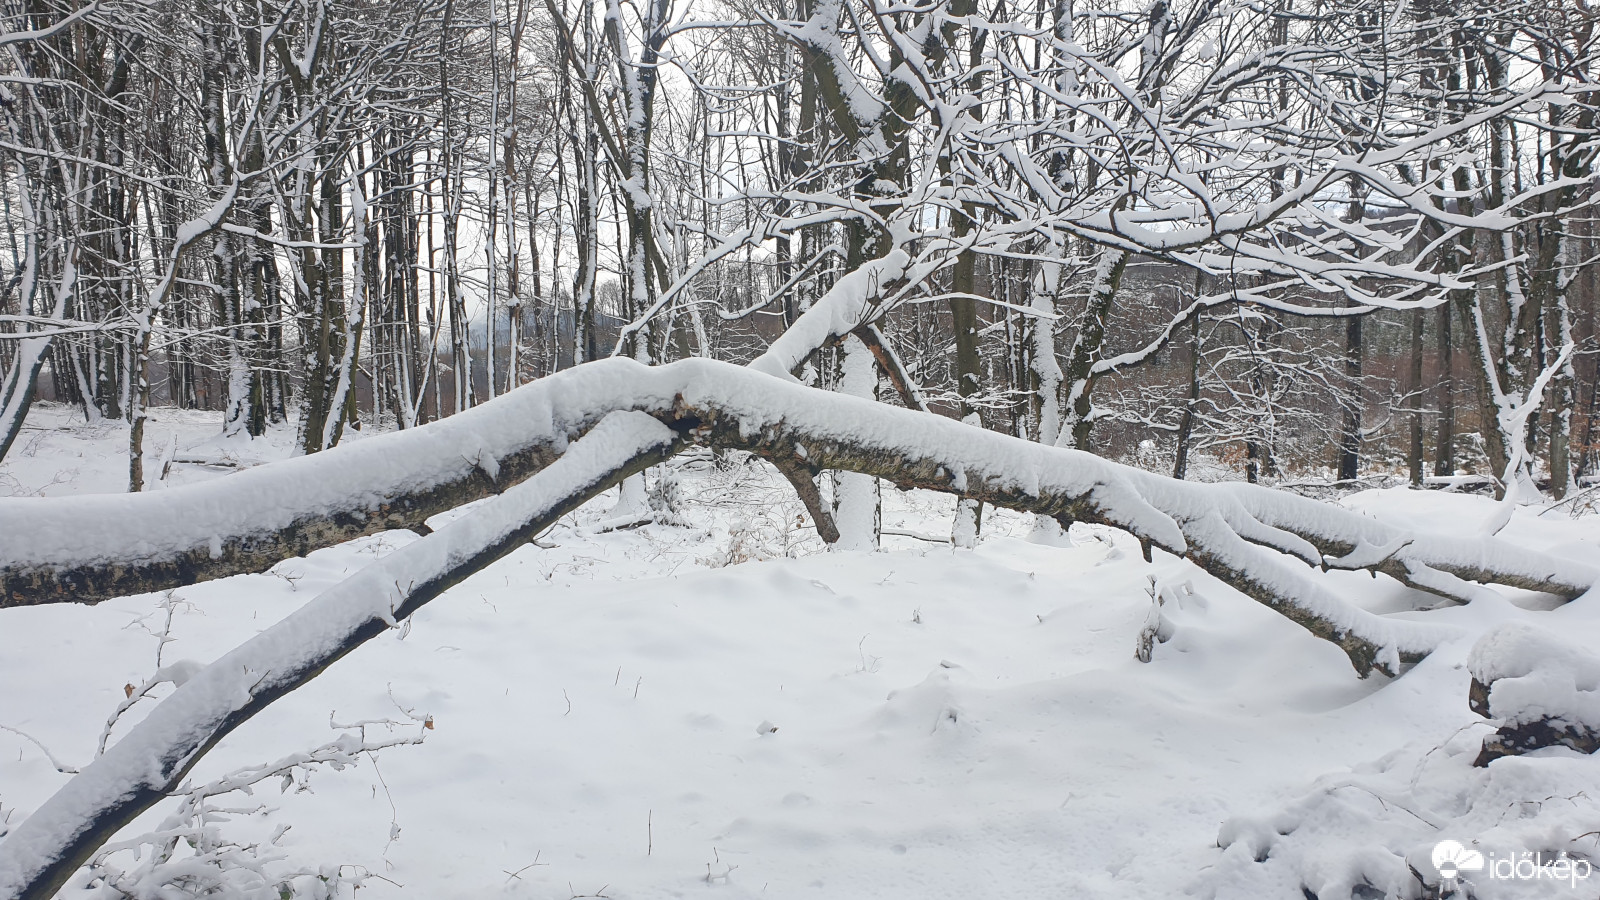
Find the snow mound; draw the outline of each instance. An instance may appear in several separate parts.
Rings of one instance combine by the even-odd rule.
[[[1600,658],[1544,630],[1522,623],[1506,623],[1486,633],[1473,647],[1467,663],[1475,682],[1487,688],[1487,709],[1479,711],[1510,726],[1548,720],[1579,728],[1600,731]]]
[[[1219,832],[1220,859],[1199,880],[1197,894],[1215,900],[1302,896],[1319,900],[1352,900],[1472,897],[1482,900],[1507,900],[1594,897],[1600,886],[1593,862],[1600,850],[1595,824],[1600,818],[1600,760],[1559,749],[1500,759],[1484,769],[1472,764],[1486,725],[1466,726],[1441,745],[1412,744],[1351,771],[1324,775],[1305,796],[1274,812],[1228,819]]]

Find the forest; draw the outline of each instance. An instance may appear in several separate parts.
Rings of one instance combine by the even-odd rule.
[[[218,411],[227,430],[254,434],[293,417],[305,454],[337,444],[346,427],[406,428],[451,415],[549,373],[597,358],[750,360],[855,271],[872,283],[845,302],[806,378],[829,387],[859,340],[897,388],[884,402],[930,407],[997,431],[1122,459],[1155,457],[1181,478],[1193,454],[1214,455],[1253,480],[1307,474],[1488,475],[1538,470],[1557,498],[1594,467],[1595,238],[1590,231],[1593,15],[1583,4],[1371,5],[1160,4],[1148,7],[708,7],[439,3],[32,3],[8,9],[4,302],[5,448],[34,395],[81,407],[85,416],[130,422],[130,490],[143,487],[143,411],[153,405]],[[1517,413],[1539,384],[1545,412]]]
[[[0,759],[0,898],[401,895],[401,855],[423,895],[678,897],[694,881],[738,895],[1514,898],[1584,893],[1600,843],[1600,638],[1599,229],[1600,8],[1574,0],[0,0]],[[377,765],[464,766],[496,739],[450,749],[446,714],[493,719],[495,686],[555,683],[555,721],[518,733],[518,747],[570,726],[579,671],[617,696],[702,642],[726,670],[819,666],[836,638],[848,652],[779,701],[764,682],[673,688],[674,718],[636,722],[620,707],[582,726],[619,771],[662,749],[631,784],[584,774],[582,751],[543,758],[558,785],[610,784],[611,795],[517,795],[540,818],[578,817],[514,869],[480,856],[511,823],[468,815],[524,770],[500,761],[464,778],[465,802]],[[957,793],[861,787],[889,738],[936,784],[1010,753],[1030,761],[996,783],[995,821],[936,818],[946,855],[916,875],[834,848],[851,816],[796,787],[764,814],[697,761],[746,751],[679,733],[721,691],[752,720],[772,779],[784,762],[889,805],[955,807]],[[1143,762],[1197,797],[1155,846],[1133,849],[1165,801],[1104,773],[1067,791],[1095,808],[1048,824],[1033,795],[1100,751],[1042,708],[1062,706],[1129,745],[1171,726],[1203,745],[1260,729],[1256,761],[1166,749]],[[299,827],[389,832],[379,855],[347,838],[285,838],[293,811],[240,800],[262,784],[307,794],[311,771],[345,804],[388,798],[379,824],[298,808]],[[663,795],[644,809],[646,859],[623,862],[608,848],[621,792],[665,791],[684,779],[725,805],[729,825],[661,825],[695,804]],[[563,624],[537,661],[485,643],[470,674],[395,654],[414,627],[451,653],[495,630],[545,632],[533,595]],[[399,838],[407,782],[419,808],[476,822],[409,846]],[[899,857],[930,840],[913,812],[860,828]],[[1123,863],[1037,863],[1046,846],[1108,840]],[[816,590],[862,597],[917,573],[893,609],[817,606]],[[711,852],[680,872],[648,868],[691,834]],[[1006,743],[1030,728],[1075,749],[1058,761]],[[764,616],[745,622],[723,591],[760,595]],[[1532,855],[1534,876],[1497,876],[1496,861]],[[321,715],[342,736],[305,751]],[[923,612],[967,622],[937,639]],[[999,688],[951,659],[987,659]],[[762,702],[817,730],[775,726]],[[330,787],[352,765],[376,780]],[[641,623],[612,638],[604,615]]]

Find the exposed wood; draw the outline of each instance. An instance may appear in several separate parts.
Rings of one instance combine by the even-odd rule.
[[[859,327],[853,332],[872,353],[880,368],[889,379],[906,408],[925,412],[929,411],[924,400],[901,360],[877,326],[870,323]]]

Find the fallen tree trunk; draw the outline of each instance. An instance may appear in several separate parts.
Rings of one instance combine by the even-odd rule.
[[[478,407],[425,427],[381,435],[323,452],[254,468],[216,480],[155,493],[57,498],[10,498],[0,501],[0,607],[63,602],[89,603],[268,569],[279,561],[391,528],[421,530],[427,518],[491,495],[520,482],[556,461],[568,440],[593,425],[595,420],[556,424],[548,411],[539,417],[539,396],[522,395],[493,409]]]
[[[936,442],[967,434],[988,454],[1024,453],[1019,439],[880,404],[857,410],[855,400],[779,381],[733,365],[693,359],[648,369],[625,360],[608,360],[571,369],[521,387],[488,404],[418,428],[377,436],[317,454],[274,463],[204,483],[149,494],[0,499],[0,607],[59,602],[91,602],[267,569],[281,560],[382,530],[421,527],[429,517],[500,492],[546,467],[574,440],[612,410],[636,409],[670,420],[682,394],[709,412],[750,422],[769,421],[759,404],[772,402],[778,409],[820,411],[808,427],[825,427],[836,410],[869,427],[863,433],[895,453],[897,434]],[[1157,504],[1218,512],[1222,526],[1245,540],[1301,558],[1311,565],[1381,570],[1417,587],[1464,601],[1483,589],[1467,582],[1493,582],[1576,598],[1600,578],[1597,569],[1486,537],[1473,540],[1415,535],[1324,503],[1256,486],[1180,482],[1080,453],[1051,450],[1053,456],[1029,464],[1070,471],[1074,480],[1104,483]],[[964,493],[962,483],[911,478],[891,464],[873,464],[868,472],[901,484]],[[826,464],[771,446],[762,455],[781,463],[786,453],[805,469],[850,468],[849,458]],[[919,442],[914,447],[937,456],[937,445]],[[1105,522],[1138,531],[1136,521]],[[997,471],[987,477],[999,484],[1008,476]],[[744,442],[723,436],[724,447]]]
[[[1405,532],[1368,517],[1260,486],[1229,483],[1209,486],[1212,490],[1230,495],[1252,519],[1274,532],[1285,533],[1301,540],[1282,540],[1282,534],[1263,533],[1258,542],[1327,568],[1358,569],[1385,573],[1414,588],[1466,603],[1480,595],[1484,588],[1469,582],[1482,582],[1551,593],[1570,600],[1582,595],[1600,578],[1600,569],[1519,547],[1491,536],[1445,536]],[[1317,506],[1331,512],[1317,515]]]
[[[1179,555],[1343,649],[1358,672],[1394,672],[1459,632],[1424,622],[1388,619],[1353,607],[1316,582],[1314,574],[1279,551],[1319,563],[1313,543],[1273,523],[1297,526],[1332,547],[1344,540],[1356,546],[1344,563],[1380,565],[1406,551],[1444,566],[1424,539],[1408,539],[1350,512],[1297,498],[1277,504],[1255,491],[1178,482],[1075,451],[1039,445],[938,417],[794,385],[728,365],[696,360],[651,369],[619,360],[588,365],[530,385],[480,408],[490,416],[452,418],[501,430],[475,436],[470,429],[429,426],[349,448],[380,447],[392,467],[378,474],[351,469],[374,455],[334,450],[318,456],[336,460],[313,470],[304,459],[266,466],[203,486],[209,490],[25,503],[47,520],[7,536],[7,573],[61,545],[39,533],[66,533],[106,507],[136,513],[145,527],[158,527],[159,516],[193,513],[169,524],[193,540],[194,522],[229,518],[203,501],[240,495],[230,482],[274,489],[270,507],[282,521],[302,522],[340,495],[380,504],[395,472],[434,472],[434,480],[411,488],[426,497],[486,491],[501,468],[496,446],[526,455],[567,450],[527,480],[452,523],[369,566],[201,671],[0,842],[0,897],[47,898],[109,837],[172,790],[192,765],[231,730],[443,592],[503,556],[585,501],[690,443],[745,450],[772,461],[795,481],[823,468],[877,475],[904,488],[932,488],[1020,511],[1115,526],[1151,545]],[[111,566],[133,538],[123,525],[82,546],[73,566]],[[1586,569],[1544,558],[1533,562],[1577,581]],[[326,479],[348,472],[352,483],[301,482],[307,471]],[[48,561],[33,563],[30,578],[49,580]],[[17,523],[15,503],[0,506]],[[1289,515],[1302,502],[1305,522]],[[566,449],[568,434],[588,432]]]
[[[281,557],[283,549],[399,525],[500,489],[508,474],[528,471],[610,412],[630,409],[649,413],[707,446],[744,449],[774,461],[796,486],[805,475],[829,468],[874,475],[903,487],[944,491],[1019,511],[1110,525],[1129,531],[1145,543],[1191,559],[1214,575],[1345,649],[1358,671],[1395,671],[1428,651],[1438,638],[1424,627],[1368,614],[1340,600],[1272,549],[1314,565],[1392,571],[1411,582],[1464,600],[1485,589],[1462,580],[1463,575],[1576,596],[1597,578],[1593,569],[1482,537],[1460,552],[1456,541],[1406,534],[1336,507],[1256,487],[1187,484],[1070,450],[1048,448],[944,419],[794,385],[725,364],[696,359],[650,369],[621,360],[581,367],[524,387],[476,416],[462,415],[431,426],[361,442],[348,454],[333,452],[269,466],[207,484],[155,495],[12,501],[0,505],[0,526],[14,522],[3,574],[12,603],[75,599],[77,585],[134,585],[145,591],[250,568]]]
[[[865,400],[787,385],[768,379],[739,384],[715,377],[684,381],[671,408],[658,414],[696,443],[746,450],[776,463],[780,470],[844,470],[877,476],[903,489],[920,488],[955,494],[1013,510],[1116,527],[1172,554],[1189,558],[1208,572],[1344,649],[1357,671],[1397,673],[1403,663],[1416,661],[1455,631],[1422,623],[1382,618],[1345,602],[1276,552],[1247,540],[1266,530],[1229,494],[1209,486],[1184,483],[1112,463],[1080,451],[1049,447],[973,427],[946,418],[898,410]],[[1352,516],[1346,511],[1307,500],[1319,513]],[[1255,523],[1253,531],[1240,528],[1246,522]]]

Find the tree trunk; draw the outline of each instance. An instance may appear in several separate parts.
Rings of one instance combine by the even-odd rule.
[[[834,547],[840,550],[870,551],[878,549],[880,537],[881,501],[878,480],[874,475],[837,470],[833,473],[834,489],[834,520],[840,536]],[[876,400],[877,376],[874,357],[868,348],[852,334],[840,344],[840,367],[839,392],[851,396]]]
[[[1352,316],[1346,319],[1346,339],[1344,361],[1349,394],[1344,403],[1339,451],[1338,480],[1343,481],[1353,481],[1358,477],[1361,442],[1362,408],[1364,401],[1361,389],[1362,355],[1362,316]]]
[[[1434,474],[1441,477],[1455,475],[1454,435],[1455,425],[1455,386],[1453,368],[1453,357],[1452,320],[1459,304],[1451,298],[1437,308],[1438,352],[1440,370],[1438,380],[1438,417],[1436,440]]]
[[[1572,476],[1572,463],[1570,449],[1573,408],[1576,401],[1576,376],[1574,361],[1569,357],[1561,366],[1550,383],[1551,419],[1549,439],[1549,451],[1550,491],[1553,498],[1559,500],[1567,496]],[[1574,342],[1572,324],[1565,290],[1558,290],[1554,305],[1545,309],[1545,346],[1553,353]]]
[[[968,247],[959,252],[952,273],[950,308],[954,338],[957,391],[961,399],[959,414],[964,423],[977,427],[983,427],[980,413],[970,400],[981,388],[982,369],[979,349],[976,271],[977,253]],[[971,549],[975,547],[981,530],[982,507],[978,501],[964,497],[957,500],[952,533],[952,544],[958,548]],[[968,206],[953,213],[953,235],[958,240],[968,237],[973,231],[975,210]]]
[[[1238,527],[1260,543],[1314,565],[1377,570],[1441,596],[1467,600],[1479,588],[1461,581],[1483,581],[1577,597],[1600,579],[1600,570],[1487,538],[1434,538],[1404,534],[1365,516],[1268,488],[1185,482],[888,405],[873,405],[871,444],[839,432],[840,417],[860,416],[862,401],[785,382],[728,364],[696,359],[648,369],[620,359],[570,369],[514,391],[484,410],[212,481],[145,495],[56,498],[46,504],[0,499],[0,608],[38,603],[89,602],[265,569],[283,559],[390,528],[415,528],[436,514],[505,490],[546,467],[573,438],[616,409],[643,409],[710,446],[746,450],[814,470],[841,469],[886,479],[904,488],[928,488],[967,496],[1018,511],[1102,522],[1129,530],[1180,556],[1210,545],[1208,535]],[[1193,545],[1164,530],[1177,520]],[[1016,478],[1017,471],[1037,472],[1041,486]],[[60,534],[92,534],[96,537],[63,544]],[[119,523],[110,532],[86,525],[99,520]],[[1356,549],[1398,547],[1386,556]],[[1277,572],[1276,555],[1261,564]]]
[[[1185,480],[1191,448],[1195,414],[1200,396],[1200,368],[1201,356],[1200,315],[1197,311],[1190,321],[1188,383],[1188,396],[1180,419],[1176,443],[1173,479]],[[1197,287],[1201,279],[1197,275]]]
[[[1091,451],[1090,439],[1093,405],[1091,396],[1095,379],[1093,372],[1095,364],[1103,357],[1109,318],[1114,301],[1131,254],[1124,250],[1106,248],[1102,254],[1085,308],[1078,320],[1077,332],[1064,374],[1067,397],[1065,422],[1057,441],[1057,446],[1068,446]]]
[[[4,460],[20,432],[35,396],[37,380],[52,344],[52,338],[47,335],[18,340],[12,366],[0,379],[0,460]],[[26,247],[24,268],[18,273],[20,310],[32,315],[38,289],[39,267],[37,222],[32,222],[32,208],[25,191],[20,195],[28,225],[25,233]],[[50,313],[53,318],[62,317],[76,277],[75,252],[69,249],[66,255],[67,265],[62,284],[57,289]]]
[[[1423,367],[1424,311],[1418,310],[1411,314],[1410,367],[1408,383],[1409,429],[1408,470],[1410,483],[1415,487],[1422,487],[1424,475],[1424,437],[1422,404],[1423,386]]]
[[[1065,253],[1065,246],[1058,237],[1048,247],[1054,259],[1039,263],[1035,278],[1031,307],[1038,314],[1031,319],[1028,351],[1031,377],[1034,383],[1033,402],[1037,441],[1042,444],[1054,445],[1059,437],[1061,425],[1061,402],[1060,391],[1064,376],[1057,357],[1056,326],[1057,301],[1063,264],[1057,260]]]

